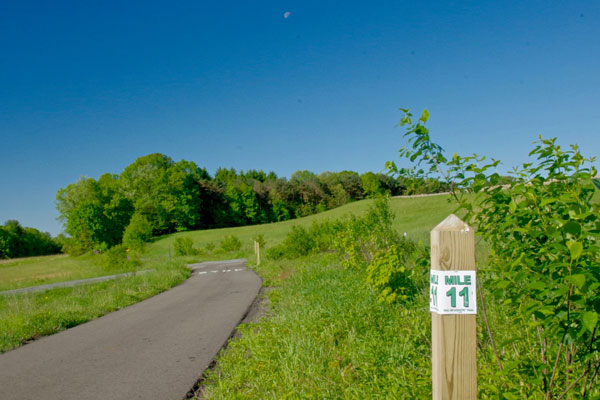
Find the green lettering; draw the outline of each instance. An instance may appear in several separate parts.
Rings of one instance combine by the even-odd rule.
[[[446,292],[446,296],[450,296],[451,298],[451,307],[454,308],[456,307],[456,288],[452,287],[454,288],[452,288]]]
[[[469,300],[468,291],[468,287],[465,287],[464,289],[459,292],[459,295],[464,298],[463,299],[464,307],[467,308],[469,307]]]

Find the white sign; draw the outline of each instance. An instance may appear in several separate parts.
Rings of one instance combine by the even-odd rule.
[[[477,314],[476,295],[476,271],[449,271],[431,270],[430,281],[430,311],[439,314]]]

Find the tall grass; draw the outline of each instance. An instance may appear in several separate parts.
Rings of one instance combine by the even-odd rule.
[[[256,324],[240,326],[241,338],[232,342],[220,356],[216,368],[208,373],[201,394],[207,399],[397,399],[413,399],[430,397],[430,316],[427,308],[428,300],[426,291],[421,292],[417,301],[409,306],[379,304],[373,290],[364,284],[364,279],[358,271],[340,268],[335,258],[321,255],[310,260],[296,260],[297,273],[285,280],[281,288],[270,293],[272,308],[268,317]]]

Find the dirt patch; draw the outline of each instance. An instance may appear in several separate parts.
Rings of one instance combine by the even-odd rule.
[[[283,271],[278,275],[276,279],[280,281],[284,281],[287,278],[295,273],[297,271],[293,268],[290,268]]]
[[[267,314],[270,309],[270,302],[268,296],[269,292],[275,288],[272,287],[263,287],[239,324],[249,324],[258,322],[261,318]],[[191,399],[200,400],[204,399],[204,384],[207,373],[215,368],[218,360],[214,359],[191,390],[186,395],[183,399]],[[236,339],[241,337],[241,332],[236,328],[219,353],[216,358],[225,350],[232,339]]]

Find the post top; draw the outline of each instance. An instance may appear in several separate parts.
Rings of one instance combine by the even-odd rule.
[[[445,231],[464,232],[468,232],[472,231],[472,228],[454,214],[451,214],[435,227],[432,231]]]

